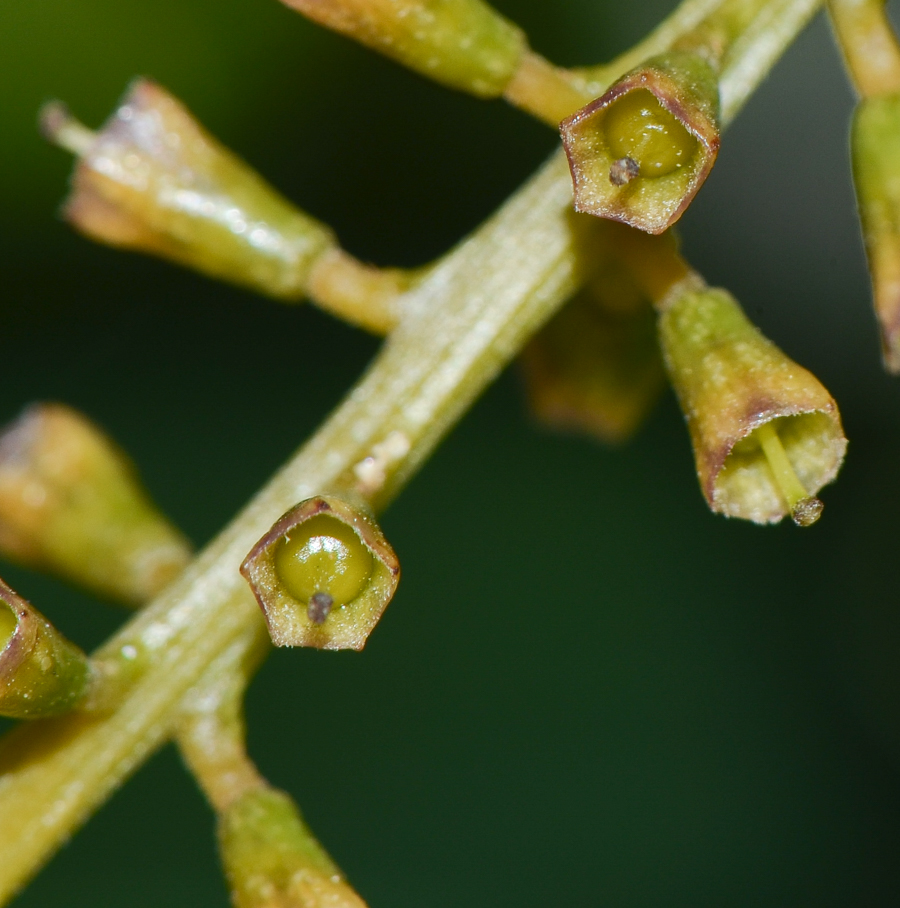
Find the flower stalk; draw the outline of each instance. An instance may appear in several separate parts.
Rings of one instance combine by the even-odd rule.
[[[532,333],[583,281],[575,237],[580,227],[570,211],[565,162],[557,156],[483,227],[447,257],[424,282],[406,297],[404,319],[371,369],[331,419],[182,575],[95,654],[112,665],[140,665],[104,716],[55,720],[38,731],[18,728],[0,744],[0,816],[16,816],[15,824],[0,824],[0,903],[10,897],[50,854],[139,763],[174,732],[180,702],[217,656],[261,621],[257,604],[236,567],[285,508],[326,488],[357,487],[356,468],[396,430],[405,436],[410,447],[402,458],[384,458],[384,480],[372,484],[370,498],[376,512],[386,506],[454,422]]]
[[[884,0],[833,0],[829,4],[830,18],[853,82],[860,98],[851,124],[851,154],[855,187],[872,284],[874,306],[881,332],[884,365],[888,371],[900,375],[900,44],[888,19]]]

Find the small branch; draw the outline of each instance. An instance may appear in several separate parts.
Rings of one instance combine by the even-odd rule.
[[[885,0],[829,0],[828,6],[831,22],[853,82],[861,97],[868,98],[883,94],[900,92],[900,46],[887,14]]]
[[[557,67],[533,51],[527,51],[522,57],[519,67],[504,92],[503,98],[513,106],[556,128],[560,122],[573,112],[592,100],[592,95],[585,80],[572,71]]]
[[[388,334],[400,319],[399,299],[428,269],[411,270],[378,268],[361,262],[337,246],[323,254],[314,265],[308,279],[307,290],[310,300],[323,310],[345,321],[380,335]]]
[[[265,781],[246,752],[243,702],[246,686],[270,648],[267,635],[259,625],[253,625],[247,633],[224,651],[207,670],[202,679],[183,701],[176,729],[177,742],[183,758],[216,812],[220,814],[248,792],[266,786]]]
[[[544,319],[574,290],[580,279],[567,169],[558,155],[470,240],[458,247],[406,301],[406,316],[369,372],[334,416],[175,583],[99,650],[98,657],[122,668],[124,693],[113,712],[99,717],[77,716],[14,730],[0,749],[0,817],[16,819],[0,824],[0,901],[7,900],[92,811],[172,732],[179,704],[215,658],[262,620],[252,594],[236,569],[248,551],[286,508],[322,489],[356,484],[353,468],[393,431],[403,432],[410,444],[408,455],[390,465],[382,485],[371,493],[380,508],[400,490],[448,429]]]

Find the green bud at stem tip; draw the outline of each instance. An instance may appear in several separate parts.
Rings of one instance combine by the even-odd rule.
[[[65,714],[77,707],[87,694],[91,677],[89,659],[80,649],[68,641],[28,603],[0,580],[0,715],[22,719],[35,719]]]
[[[319,24],[339,32],[440,83],[485,98],[499,97],[515,75],[527,46],[524,33],[482,0],[319,0],[282,0],[287,5]]]
[[[298,300],[304,298],[311,269],[323,253],[336,245],[330,230],[289,203],[247,165],[206,132],[179,101],[152,81],[140,78],[132,84],[116,111],[96,135],[83,128],[58,101],[45,108],[40,121],[45,136],[80,156],[72,181],[72,191],[63,209],[64,217],[77,229],[96,241],[155,255],[279,299]]]
[[[562,122],[560,128],[573,179],[576,210],[622,222],[649,233],[660,234],[680,217],[712,169],[719,147],[717,74],[701,55],[675,52],[652,58],[619,80],[604,94]]]
[[[762,523],[776,522],[789,513],[798,525],[809,525],[821,514],[822,505],[814,496],[822,486],[835,479],[847,448],[836,404],[814,376],[788,358],[749,322],[737,303],[722,289],[691,290],[674,299],[659,319],[659,333],[667,368],[690,430],[701,488],[713,511]]]
[[[400,572],[396,556],[375,522],[359,508],[335,497],[316,497],[302,502],[283,515],[249,553],[240,570],[248,581],[264,613],[272,640],[278,646],[310,646],[326,649],[361,649],[396,590]]]
[[[321,847],[304,822],[292,799],[285,793],[263,786],[244,795],[221,814],[218,823],[219,848],[235,908],[365,908],[364,903],[346,882],[343,875]]]
[[[125,454],[86,417],[65,405],[34,404],[0,434],[0,554],[24,564],[56,574],[114,600],[134,605],[143,604],[176,577],[191,559],[190,546],[181,534],[157,511],[142,488],[133,466]]]

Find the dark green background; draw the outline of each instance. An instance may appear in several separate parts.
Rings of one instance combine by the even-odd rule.
[[[405,569],[400,592],[363,655],[278,651],[250,690],[250,746],[267,776],[296,796],[320,836],[374,908],[892,905],[900,884],[900,602],[897,594],[900,482],[900,383],[882,374],[847,166],[846,127],[852,99],[822,19],[793,48],[730,132],[710,182],[682,223],[687,253],[713,281],[729,287],[768,334],[825,382],[841,405],[851,446],[841,481],[825,493],[826,517],[810,531],[748,526],[709,515],[696,486],[686,432],[670,393],[632,444],[616,450],[545,433],[528,421],[514,372],[492,389],[383,519]],[[133,453],[156,497],[199,544],[211,536],[336,403],[376,350],[376,341],[309,308],[289,309],[159,263],[94,246],[71,233],[54,215],[70,169],[66,154],[42,145],[33,125],[41,101],[60,95],[92,126],[104,119],[133,74],[153,76],[182,98],[206,125],[306,209],[335,226],[349,250],[376,263],[419,264],[443,250],[498,205],[554,147],[554,135],[511,109],[451,94],[308,24],[275,0],[0,0],[0,333],[3,355],[0,420],[11,419],[29,400],[58,399],[88,411]],[[16,903],[17,908],[224,905],[208,810],[169,748],[113,799]],[[537,48],[562,63],[594,62],[627,47],[672,6],[671,2],[504,0],[501,8],[527,28]],[[94,646],[122,620],[120,613],[52,581],[6,566],[3,575],[84,646]],[[582,613],[579,637],[566,636],[571,611]]]

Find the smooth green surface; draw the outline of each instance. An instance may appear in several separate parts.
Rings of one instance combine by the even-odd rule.
[[[359,595],[371,576],[374,561],[371,553],[351,527],[328,515],[318,515],[291,531],[278,543],[274,556],[275,572],[289,593],[301,603],[308,603],[316,593],[326,593],[332,597],[336,606],[344,605]]]
[[[846,159],[845,135],[850,96],[826,31],[819,22],[730,130],[716,172],[682,223],[686,252],[714,282],[728,286],[770,337],[822,378],[841,403],[852,452],[817,527],[761,529],[709,516],[697,490],[686,432],[670,396],[634,444],[615,451],[539,432],[524,417],[514,374],[501,380],[386,515],[382,525],[404,564],[403,586],[363,654],[275,653],[250,692],[250,745],[266,774],[297,797],[310,825],[374,908],[536,908],[549,904],[612,908],[891,905],[900,886],[900,612],[896,603],[894,502],[900,497],[900,387],[882,373]],[[154,262],[93,247],[53,220],[69,165],[32,131],[39,101],[59,94],[99,122],[136,71],[158,76],[291,198],[331,224],[353,252],[382,263],[422,262],[476,224],[545,157],[554,135],[503,108],[450,94],[313,28],[275,2],[120,4],[47,2],[0,6],[3,234],[2,313],[7,361],[0,406],[8,419],[33,398],[56,398],[87,409],[134,455],[155,497],[197,543],[209,538],[332,407],[375,349],[375,342],[309,309],[291,311]],[[15,908],[222,908],[227,898],[217,865],[211,816],[169,749],[129,783],[17,902]],[[623,14],[607,3],[508,3],[502,11],[528,25],[538,48],[574,64],[622,49],[663,11],[653,2]],[[98,643],[120,620],[116,612],[56,583],[3,565],[0,573],[83,647]],[[573,640],[564,617],[575,609],[589,614],[588,629]]]
[[[628,157],[637,162],[642,176],[653,177],[665,175],[683,166],[695,151],[698,142],[670,112],[665,110],[653,94],[644,88],[627,93],[609,107],[603,121],[604,133],[612,155],[618,159]]]

